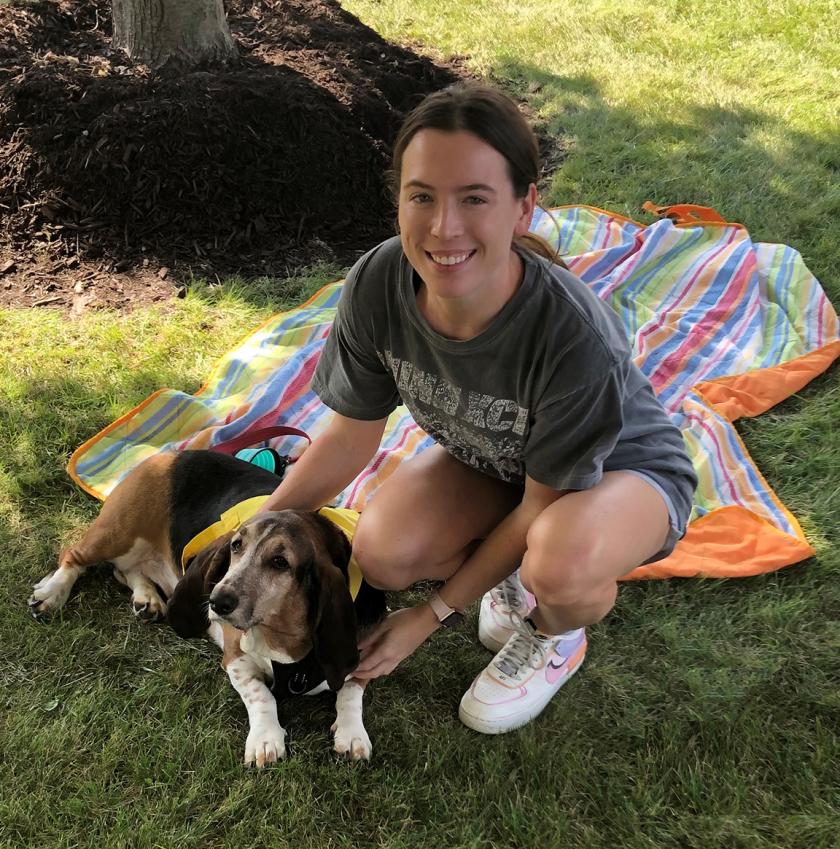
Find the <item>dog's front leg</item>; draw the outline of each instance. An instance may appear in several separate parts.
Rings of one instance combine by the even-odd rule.
[[[248,713],[250,727],[246,742],[245,761],[246,765],[256,764],[260,768],[267,764],[276,762],[285,757],[285,731],[278,721],[276,701],[263,679],[261,670],[251,659],[244,655],[229,664],[226,669],[231,682],[243,701]]]
[[[275,698],[266,683],[265,672],[254,659],[240,651],[238,643],[242,633],[228,626],[224,626],[224,654],[223,665],[234,688],[240,695],[248,713],[249,725],[244,761],[246,765],[256,764],[258,768],[285,758],[285,731],[279,723]]]
[[[366,682],[350,678],[336,693],[336,719],[331,729],[334,733],[334,748],[337,753],[353,760],[369,760],[372,752],[371,742],[363,723],[363,695]]]

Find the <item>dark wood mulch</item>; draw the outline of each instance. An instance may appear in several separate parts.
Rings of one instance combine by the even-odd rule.
[[[172,79],[155,78],[145,67],[131,67],[123,54],[110,50],[110,4],[104,0],[38,0],[15,6],[0,6],[0,304],[86,308],[97,306],[125,307],[174,295],[188,274],[282,275],[321,258],[349,263],[365,248],[392,233],[394,216],[386,174],[392,140],[403,114],[429,92],[447,85],[460,75],[456,64],[446,67],[384,40],[331,0],[228,0],[228,16],[241,59],[228,68],[203,70]]]

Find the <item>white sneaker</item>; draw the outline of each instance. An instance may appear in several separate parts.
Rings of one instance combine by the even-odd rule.
[[[501,649],[516,630],[511,618],[512,613],[524,620],[536,604],[534,596],[525,589],[520,580],[518,570],[482,596],[479,614],[478,635],[480,642],[487,648],[495,653]]]
[[[532,623],[513,614],[510,621],[516,630],[501,650],[477,677],[462,698],[459,709],[459,717],[468,728],[487,734],[504,733],[526,724],[543,710],[553,696],[574,674],[583,662],[587,645],[585,630],[581,628],[554,636],[539,635]]]

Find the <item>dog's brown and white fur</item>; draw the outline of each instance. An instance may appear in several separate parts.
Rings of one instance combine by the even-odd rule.
[[[206,633],[223,649],[222,665],[247,708],[250,726],[244,761],[261,767],[285,757],[285,732],[278,721],[275,697],[271,690],[276,664],[295,663],[308,656],[327,681],[308,693],[320,692],[328,686],[336,692],[335,751],[356,760],[370,758],[371,744],[362,720],[363,682],[345,679],[358,662],[357,629],[373,625],[385,612],[384,595],[364,584],[355,608],[348,587],[349,541],[337,527],[317,513],[290,510],[260,514],[203,549],[181,575],[181,552],[188,541],[219,518],[223,511],[247,498],[272,492],[278,478],[252,465],[214,452],[191,451],[178,454],[160,454],[142,463],[118,484],[79,544],[62,550],[58,569],[37,583],[28,604],[38,618],[56,613],[66,601],[77,578],[93,563],[111,561],[117,578],[131,589],[134,614],[147,621],[167,617],[175,631],[186,638]]]

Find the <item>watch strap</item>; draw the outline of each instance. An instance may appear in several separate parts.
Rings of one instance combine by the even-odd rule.
[[[449,606],[441,597],[436,589],[430,596],[428,601],[439,622],[446,625],[446,620],[455,614],[459,622],[463,614],[463,612]]]

